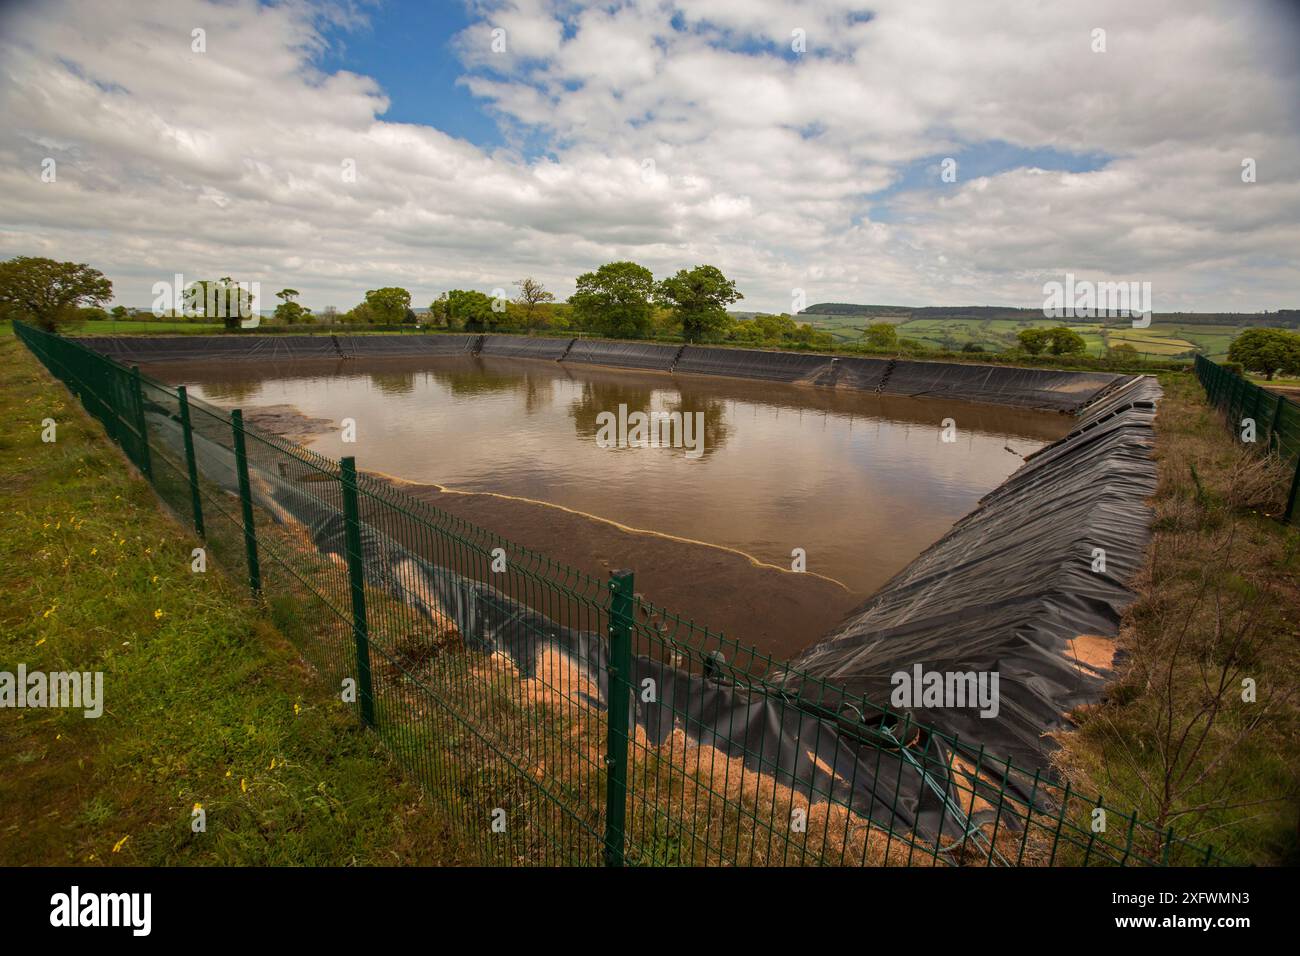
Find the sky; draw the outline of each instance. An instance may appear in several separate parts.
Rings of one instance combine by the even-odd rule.
[[[274,4],[243,0],[0,0],[0,256],[37,255],[92,264],[113,280],[117,303],[148,308],[156,282],[226,276],[260,284],[266,309],[281,287],[298,289],[306,306],[350,308],[370,289],[402,285],[422,307],[450,288],[505,289],[531,275],[564,299],[579,275],[612,260],[633,259],[662,277],[705,262],[723,270],[746,296],[736,309],[789,312],[803,302],[1041,307],[1046,281],[1150,281],[1155,311],[1257,311],[1300,306],[1300,4],[1275,0],[880,0],[876,2],[745,0],[468,0],[290,0]]]

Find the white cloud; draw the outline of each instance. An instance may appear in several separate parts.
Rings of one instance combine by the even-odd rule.
[[[1043,279],[1062,272],[1153,280],[1157,308],[1245,309],[1295,307],[1300,268],[1300,124],[1297,110],[1296,25],[1277,7],[1154,0],[1071,4],[878,2],[864,21],[858,2],[646,2],[584,8],[538,0],[484,4],[456,43],[467,87],[511,126],[545,136],[551,155],[528,160],[512,149],[483,149],[428,127],[384,121],[387,95],[369,76],[315,69],[322,19],[347,20],[350,8],[306,4],[59,0],[5,10],[0,52],[0,254],[42,254],[91,262],[114,278],[121,300],[144,305],[151,282],[174,273],[224,275],[301,289],[308,304],[349,306],[369,287],[405,284],[420,304],[458,284],[492,289],[530,272],[566,295],[576,275],[612,258],[636,258],[659,274],[708,261],[737,278],[748,308],[788,309],[792,287],[804,287],[810,301],[1037,304]],[[874,222],[875,193],[899,179],[906,165],[991,141],[1113,157],[1103,169],[1085,173],[1016,169],[894,195]],[[793,28],[807,31],[808,53],[795,58],[788,45]],[[1240,161],[1258,160],[1258,183],[1241,183]],[[191,53],[190,30],[206,29],[208,53]],[[490,30],[506,29],[508,53],[491,53]],[[40,162],[57,160],[58,182],[40,182]],[[1094,27],[1106,28],[1108,53],[1089,48]],[[356,183],[340,175],[344,160],[355,161]]]

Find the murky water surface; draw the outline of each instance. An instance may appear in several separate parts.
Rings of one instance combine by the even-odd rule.
[[[304,414],[336,423],[305,443],[331,457],[354,454],[360,468],[465,491],[492,492],[555,504],[635,528],[737,550],[766,563],[789,568],[795,548],[806,552],[807,569],[835,579],[859,596],[872,592],[942,534],[1020,464],[1021,457],[1069,431],[1069,417],[929,399],[915,399],[719,378],[562,366],[554,363],[456,356],[437,358],[267,363],[172,363],[147,369],[153,376],[191,387],[192,394],[228,408],[291,404]],[[620,408],[703,415],[703,448],[599,447],[600,414]],[[356,443],[344,443],[338,426],[345,419],[356,420]],[[942,441],[942,422],[955,421],[956,441]]]

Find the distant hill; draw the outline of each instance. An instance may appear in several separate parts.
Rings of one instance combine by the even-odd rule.
[[[908,320],[1031,321],[1043,319],[1042,309],[984,306],[922,307],[891,305],[876,305],[841,303],[816,303],[806,308],[800,315],[815,316],[837,316],[869,319],[884,317],[897,322],[905,315]],[[1285,309],[1272,312],[1221,313],[1153,313],[1154,320],[1188,325],[1300,327],[1300,309]],[[1100,319],[1079,318],[1070,320],[1081,324],[1105,321]],[[1126,323],[1129,319],[1114,319],[1114,323]]]

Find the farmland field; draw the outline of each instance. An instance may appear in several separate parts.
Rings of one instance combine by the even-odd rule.
[[[859,341],[868,322],[888,321],[895,325],[900,338],[912,340],[932,349],[960,350],[968,344],[977,345],[988,351],[1006,350],[1015,346],[1018,331],[1031,327],[1051,327],[1060,323],[1052,319],[911,318],[911,312],[898,312],[867,315],[828,315],[803,313],[798,318],[831,333],[840,344]],[[1084,322],[1067,325],[1084,337],[1089,355],[1102,355],[1107,347],[1129,344],[1141,354],[1153,358],[1187,356],[1198,351],[1214,360],[1222,361],[1239,329],[1231,325],[1206,325],[1174,321],[1162,321],[1157,315],[1148,328],[1133,328],[1131,324]]]

